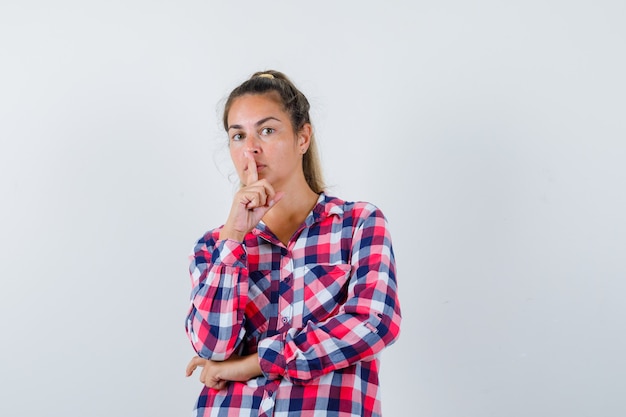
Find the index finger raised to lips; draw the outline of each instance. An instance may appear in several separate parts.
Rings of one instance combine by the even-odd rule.
[[[245,152],[245,155],[248,161],[247,162],[247,167],[246,184],[247,186],[257,181],[258,181],[258,174],[257,169],[256,162],[254,158],[249,152]]]

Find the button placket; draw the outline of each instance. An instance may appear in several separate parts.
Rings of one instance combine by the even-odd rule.
[[[272,415],[275,403],[274,394],[276,393],[270,389],[270,390],[265,391],[260,405],[259,411],[259,415]]]
[[[292,305],[293,299],[293,290],[292,286],[293,278],[293,260],[289,257],[285,256],[281,261],[281,270],[280,274],[281,280],[280,286],[279,309],[279,320],[283,326],[288,325],[291,321],[293,313],[293,309]]]

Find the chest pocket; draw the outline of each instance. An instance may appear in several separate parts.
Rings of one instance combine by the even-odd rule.
[[[316,323],[324,320],[337,313],[341,305],[346,301],[348,290],[351,267],[345,264],[331,265],[316,265],[304,265],[303,288],[303,308],[302,315],[303,325],[310,321]]]

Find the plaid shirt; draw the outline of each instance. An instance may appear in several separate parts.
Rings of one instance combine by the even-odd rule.
[[[191,304],[187,319],[187,333],[198,356],[213,360],[224,360],[234,353],[245,355],[257,352],[263,375],[246,382],[230,382],[225,390],[204,387],[196,405],[196,416],[321,416],[356,417],[381,415],[377,356],[382,349],[395,341],[399,334],[401,318],[396,288],[394,255],[385,217],[379,209],[369,203],[344,201],[321,194],[315,207],[285,247],[262,222],[246,236],[245,241],[219,240],[220,228],[208,232],[196,244],[190,267],[192,281]]]

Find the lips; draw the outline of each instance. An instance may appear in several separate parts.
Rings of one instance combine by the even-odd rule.
[[[256,167],[257,171],[261,169],[266,167],[266,165],[262,164],[258,164],[257,162]],[[247,171],[248,169],[247,165],[244,169],[244,171]]]

